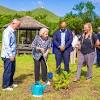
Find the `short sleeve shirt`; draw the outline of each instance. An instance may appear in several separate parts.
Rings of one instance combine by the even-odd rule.
[[[93,34],[91,37],[90,39],[90,37],[86,38],[82,37],[80,38],[81,44],[81,52],[84,54],[88,54],[94,52],[95,52],[95,44],[98,38],[97,39],[97,35]]]

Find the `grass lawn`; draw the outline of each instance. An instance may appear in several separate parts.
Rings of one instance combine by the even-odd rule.
[[[5,92],[1,90],[2,78],[2,74],[3,70],[2,61],[0,60],[0,92],[0,100],[100,100],[100,68],[96,68],[95,64],[93,67],[93,80],[91,82],[87,83],[85,79],[86,69],[86,67],[83,67],[82,72],[82,76],[80,81],[76,83],[72,82],[72,81],[75,76],[76,71],[77,67],[77,65],[70,65],[72,75],[71,73],[70,82],[72,83],[70,84],[68,89],[66,90],[62,90],[58,91],[54,90],[54,89],[47,93],[46,92],[42,98],[34,98],[31,94],[30,90],[29,89],[32,84],[34,81],[34,73],[33,60],[31,55],[25,55],[21,56],[18,56],[17,59],[16,73],[14,78],[17,83],[18,81],[19,87],[15,89],[11,92]],[[55,61],[54,56],[50,54],[48,61],[48,71],[50,71],[54,72],[56,70],[55,65]]]

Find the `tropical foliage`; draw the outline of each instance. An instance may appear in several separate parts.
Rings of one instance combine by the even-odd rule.
[[[82,32],[83,24],[87,22],[91,22],[93,25],[94,30],[96,33],[97,29],[97,28],[100,24],[100,17],[94,12],[95,8],[95,7],[92,3],[92,2],[87,1],[89,2],[81,2],[78,4],[74,5],[74,6],[71,12],[67,13],[64,17],[60,17],[56,15],[50,11],[49,11],[46,9],[42,8],[38,8],[34,10],[30,11],[17,11],[10,9],[0,6],[0,34],[2,31],[2,27],[6,24],[8,24],[11,20],[15,18],[19,18],[23,16],[30,16],[44,24],[48,26],[50,30],[49,35],[51,35],[52,36],[55,31],[56,29],[57,31],[59,21],[62,20],[66,20],[68,24],[68,28],[72,30],[75,30],[77,33],[78,34]],[[1,39],[1,33],[0,35],[0,41]]]

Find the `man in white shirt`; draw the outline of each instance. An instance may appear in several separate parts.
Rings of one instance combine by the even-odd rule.
[[[65,28],[67,27],[67,25],[66,21],[61,21],[59,24],[59,28],[53,35],[53,50],[55,55],[56,63],[57,73],[59,74],[61,71],[61,63],[63,59],[64,65],[64,71],[67,71],[69,74],[70,70],[69,63],[70,57],[70,53],[72,50],[72,45],[73,37],[72,33],[69,29]]]
[[[2,45],[1,56],[3,60],[4,64],[4,69],[3,78],[3,82],[2,86],[3,90],[5,90],[12,91],[13,89],[13,87],[18,87],[16,86],[18,85],[13,83],[13,78],[15,71],[16,56],[16,40],[15,33],[16,29],[18,29],[20,25],[20,21],[16,19],[15,18],[5,30],[4,29],[2,40]]]

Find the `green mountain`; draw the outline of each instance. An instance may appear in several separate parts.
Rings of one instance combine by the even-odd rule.
[[[17,13],[17,11],[10,9],[6,7],[0,6],[0,14],[12,14]]]
[[[46,9],[42,8],[38,8],[36,9],[31,11],[33,15],[34,16],[38,16],[38,15],[46,17],[46,21],[47,20],[50,22],[58,22],[60,17],[56,15],[50,11]]]
[[[50,34],[53,33],[54,30],[56,29],[58,21],[59,21],[60,17],[56,15],[52,12],[48,10],[43,8],[39,8],[29,11],[18,11],[11,9],[10,9],[6,7],[0,6],[0,41],[1,39],[2,27],[6,24],[8,24],[11,20],[15,18],[19,18],[25,16],[30,16],[44,24],[48,26],[53,31],[50,31]]]
[[[18,11],[11,9],[10,9],[6,7],[0,6],[0,14],[7,15],[13,15],[11,14],[15,15],[13,14],[18,14],[22,16],[31,16],[35,18],[40,17],[41,19],[45,17],[47,21],[48,19],[48,22],[58,22],[60,17],[56,15],[50,11],[46,9],[42,8],[38,8],[30,11]]]

